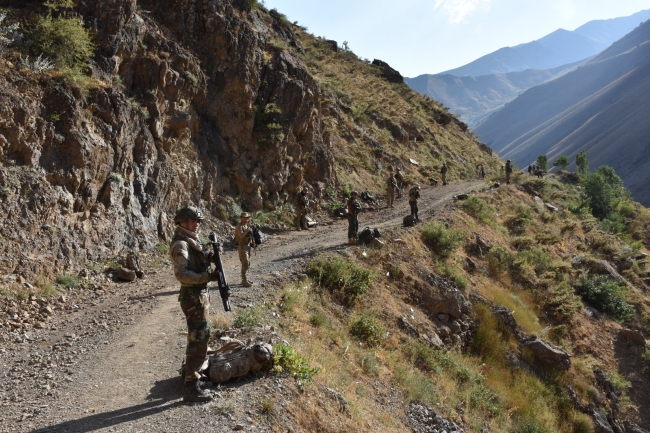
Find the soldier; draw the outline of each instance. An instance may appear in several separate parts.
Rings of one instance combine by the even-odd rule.
[[[306,217],[308,211],[309,201],[307,188],[303,187],[302,191],[299,193],[297,201],[297,220],[298,230],[308,230],[308,227]]]
[[[512,163],[510,159],[509,158],[506,162],[505,168],[506,178],[506,183],[509,184],[510,184],[510,178],[513,170],[512,165]]]
[[[531,175],[532,175],[532,168],[530,164],[529,163],[528,170],[528,174]]]
[[[445,161],[442,166],[440,171],[442,178],[443,185],[447,185],[447,177],[448,167]]]
[[[480,166],[480,175],[483,180],[485,177],[485,171],[484,166],[482,163]]]
[[[174,220],[177,225],[170,247],[170,254],[174,269],[174,275],[181,284],[180,293],[178,298],[188,326],[185,366],[185,380],[183,388],[183,401],[196,402],[204,402],[212,400],[212,395],[208,392],[201,389],[199,380],[201,376],[200,370],[207,357],[208,343],[210,334],[208,324],[209,299],[207,293],[207,282],[218,280],[218,271],[209,272],[211,256],[204,253],[198,234],[199,225],[204,218],[199,210],[194,207],[184,207],[176,213]]]
[[[418,213],[418,209],[417,202],[420,197],[420,184],[416,184],[410,189],[409,196],[409,202],[411,209],[411,215],[417,220],[419,220]]]
[[[397,189],[397,185],[395,177],[393,172],[390,172],[389,178],[387,180],[387,207],[393,207],[393,203],[395,198],[395,190]]]
[[[404,177],[402,173],[400,168],[396,169],[395,179],[397,183],[397,198],[401,198],[402,196],[402,190],[404,182]]]
[[[352,245],[357,244],[358,230],[358,215],[361,210],[361,206],[357,199],[358,191],[352,191],[351,196],[347,202],[348,218],[349,225],[348,234],[348,243]]]
[[[240,215],[240,224],[235,227],[235,239],[241,264],[242,265],[241,270],[242,286],[249,287],[254,283],[247,280],[246,274],[250,266],[250,258],[251,248],[256,248],[252,230],[248,225],[248,221],[250,217],[250,213],[244,212]]]

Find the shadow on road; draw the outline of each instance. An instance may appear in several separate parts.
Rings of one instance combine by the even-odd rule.
[[[85,417],[38,429],[32,431],[32,433],[42,433],[59,431],[62,432],[89,432],[138,420],[183,404],[180,399],[182,391],[180,381],[178,377],[174,377],[164,380],[156,381],[149,394],[147,403],[137,405],[108,412],[94,414]]]
[[[344,242],[344,243],[327,247],[322,247],[306,249],[299,253],[295,253],[287,256],[279,257],[270,261],[274,262],[281,262],[298,259],[312,257],[320,253],[333,251],[337,251],[346,249],[349,245]]]

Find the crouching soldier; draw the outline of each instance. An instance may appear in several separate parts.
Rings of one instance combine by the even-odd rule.
[[[420,196],[420,188],[419,184],[415,184],[409,191],[409,202],[411,210],[411,215],[417,220],[419,220],[418,213],[418,207],[417,203]]]
[[[187,336],[185,367],[185,380],[183,388],[183,401],[194,402],[204,402],[212,400],[212,395],[201,389],[199,380],[201,376],[200,370],[207,358],[208,342],[210,334],[208,325],[209,309],[209,299],[207,293],[207,286],[208,282],[217,280],[218,272],[210,273],[210,256],[205,254],[199,239],[198,230],[200,223],[204,219],[201,212],[196,207],[184,207],[176,213],[174,220],[177,225],[170,247],[170,253],[176,279],[181,283],[179,298],[180,305],[186,318],[188,331]]]
[[[348,218],[349,225],[348,234],[348,243],[352,245],[357,244],[358,234],[358,215],[361,210],[361,204],[357,200],[358,195],[357,191],[352,191],[351,196],[347,202]]]

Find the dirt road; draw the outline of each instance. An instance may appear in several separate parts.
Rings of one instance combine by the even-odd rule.
[[[252,404],[271,391],[275,397],[293,392],[279,378],[271,376],[241,381],[219,391],[215,403],[187,405],[182,403],[178,370],[182,360],[185,342],[185,322],[177,301],[178,286],[167,262],[149,273],[146,280],[128,284],[112,284],[102,293],[82,304],[73,306],[63,303],[65,312],[47,328],[9,342],[0,352],[3,383],[0,396],[0,431],[7,432],[171,432],[192,430],[197,431],[272,431],[262,418],[257,416]],[[212,314],[233,316],[244,307],[274,296],[278,279],[291,279],[293,274],[303,271],[307,259],[319,251],[346,248],[347,220],[333,220],[307,232],[288,231],[274,234],[252,258],[251,278],[258,283],[249,289],[239,286],[239,263],[235,251],[225,251],[224,266],[233,290],[232,301],[234,313],[223,313],[217,292],[212,295]],[[479,187],[482,183],[474,182],[422,190],[420,218],[425,222],[434,216],[437,208],[456,194]],[[401,226],[403,216],[409,213],[407,199],[401,198],[394,209],[382,209],[361,214],[360,227],[390,228]]]

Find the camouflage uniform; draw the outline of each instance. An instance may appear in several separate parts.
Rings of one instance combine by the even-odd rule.
[[[448,168],[446,163],[443,163],[443,166],[442,166],[440,171],[442,178],[443,185],[447,185],[447,174]]]
[[[398,168],[396,173],[395,175],[395,179],[397,183],[397,198],[401,198],[402,194],[402,189],[404,181],[404,177],[399,168]]]
[[[411,216],[415,216],[415,219],[419,220],[418,213],[418,209],[417,200],[419,199],[420,195],[420,188],[417,184],[413,187],[412,187],[409,193],[409,204],[411,208]]]
[[[241,223],[235,227],[235,239],[240,261],[242,266],[241,269],[242,285],[247,286],[251,284],[247,280],[246,274],[250,266],[251,260],[250,258],[251,254],[252,230],[249,225],[245,225]]]
[[[395,197],[395,190],[397,189],[397,185],[396,180],[392,173],[391,172],[390,176],[387,181],[387,206],[389,207],[393,207],[393,205]]]
[[[347,202],[348,218],[349,225],[348,234],[348,239],[350,244],[357,242],[358,236],[358,215],[361,210],[361,206],[359,202],[354,197],[350,197]]]
[[[309,199],[304,192],[299,193],[297,203],[298,203],[297,210],[297,220],[298,230],[307,230],[308,228],[307,222],[306,218],[309,204]]]
[[[208,271],[210,267],[209,261],[202,249],[197,233],[189,231],[178,225],[171,243],[170,253],[176,279],[181,283],[180,293],[178,298],[183,312],[186,318],[188,330],[186,351],[185,382],[192,382],[200,379],[200,368],[207,358],[208,341],[210,334],[208,325],[209,309],[209,301],[207,293],[207,283],[216,279]]]
[[[512,165],[511,160],[507,160],[505,167],[506,179],[506,184],[510,184],[510,178],[513,170],[512,169]]]

